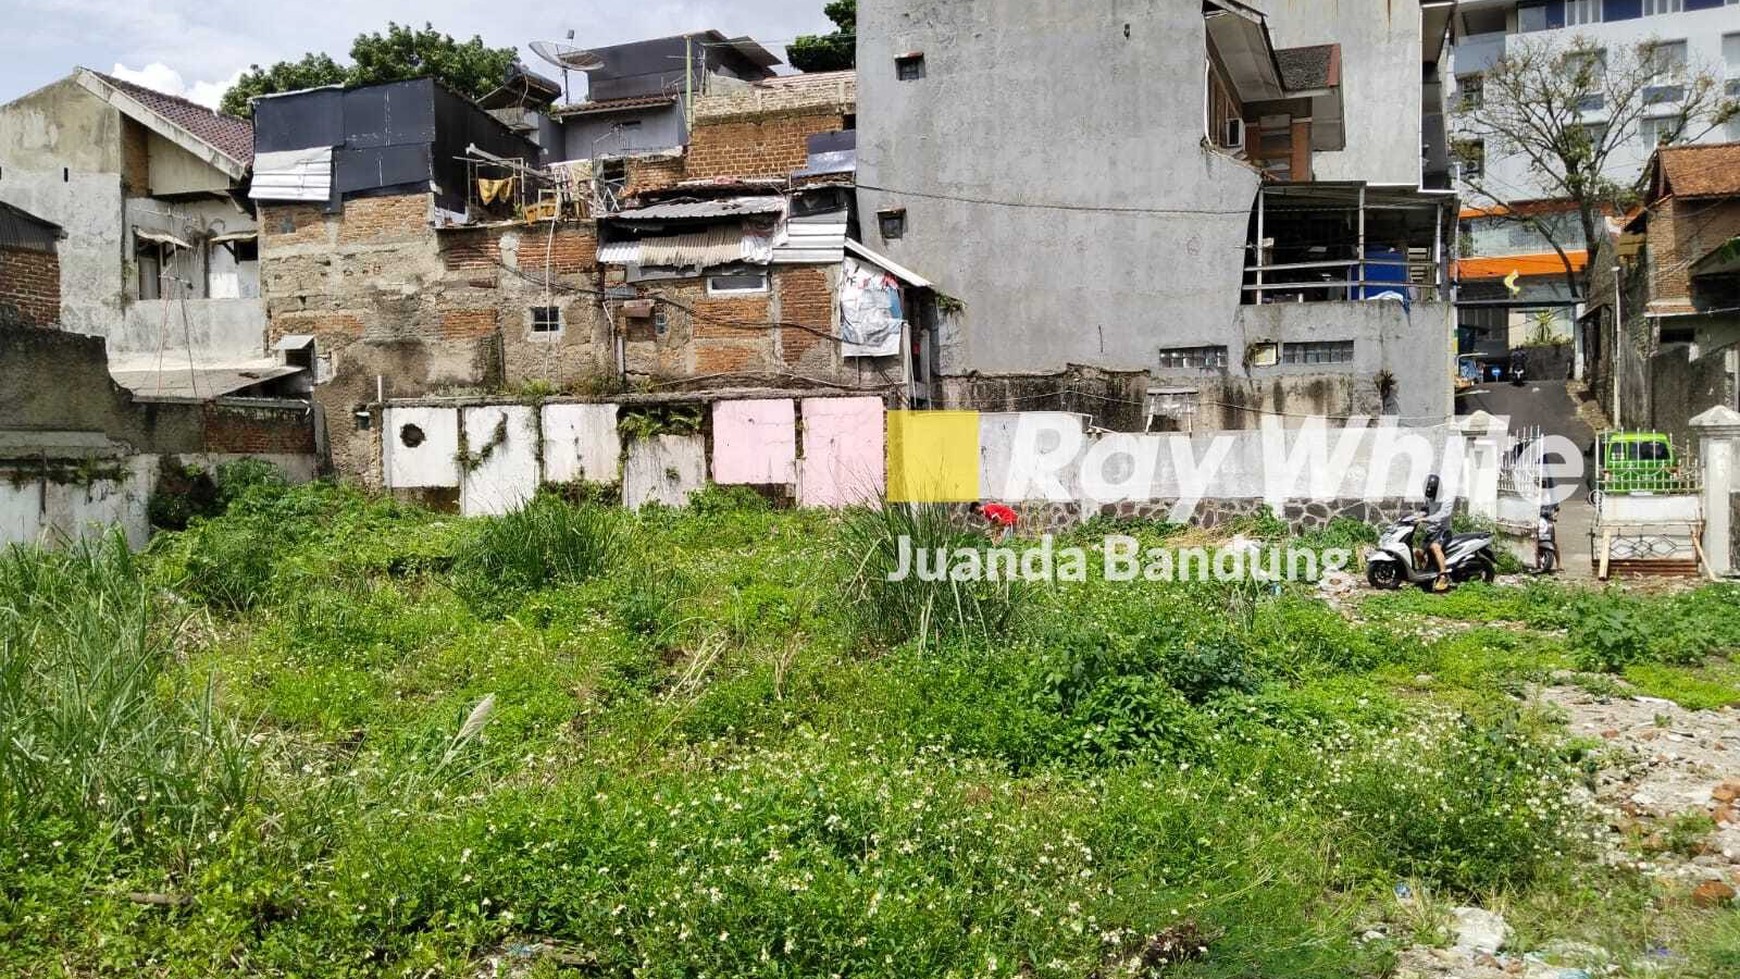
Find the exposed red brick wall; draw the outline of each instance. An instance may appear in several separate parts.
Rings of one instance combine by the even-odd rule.
[[[462,339],[482,337],[493,333],[497,325],[497,310],[493,308],[482,309],[457,309],[445,310],[441,313],[440,324],[440,332],[443,339]]]
[[[697,343],[695,348],[694,371],[695,375],[705,375],[751,371],[763,366],[763,352],[758,345],[727,341]]]
[[[629,158],[626,162],[627,170],[627,182],[626,191],[630,194],[671,187],[686,177],[686,167],[684,157]]]
[[[480,269],[496,270],[500,260],[499,235],[488,230],[444,231],[440,237],[441,253],[444,267],[449,271]]]
[[[1647,242],[1651,299],[1687,301],[1691,298],[1690,265],[1729,239],[1740,234],[1740,201],[1682,200],[1669,198],[1650,213]]]
[[[405,194],[351,199],[344,201],[342,219],[339,225],[338,240],[340,244],[369,243],[383,243],[421,239],[431,234],[430,213],[432,194]]]
[[[518,262],[521,271],[533,274],[543,273],[548,258],[550,272],[558,273],[590,272],[596,266],[597,240],[594,231],[571,226],[558,227],[552,238],[548,225],[539,225],[527,231],[520,244]]]
[[[703,292],[701,297],[693,301],[693,336],[697,339],[709,338],[742,340],[771,336],[769,294],[722,297],[706,297]]]
[[[243,407],[208,402],[203,408],[204,447],[207,452],[262,454],[312,454],[315,450],[312,414],[305,408]]]
[[[697,125],[692,132],[685,173],[690,178],[731,177],[780,177],[804,167],[808,160],[807,138],[818,133],[842,130],[844,118],[838,111],[808,111],[750,119],[736,119]]]
[[[813,349],[833,344],[828,338],[834,334],[833,325],[834,291],[830,286],[827,268],[811,266],[793,266],[779,269],[776,273],[779,308],[781,354],[787,364],[795,364]]]
[[[56,253],[21,249],[0,248],[0,307],[9,307],[0,317],[5,318],[14,307],[22,323],[37,326],[55,325],[60,320],[60,288],[58,259]]]
[[[364,326],[361,318],[355,314],[328,312],[300,312],[271,316],[269,323],[269,338],[274,343],[285,335],[312,335],[316,337],[318,347],[329,347],[362,337]]]
[[[319,206],[308,204],[284,205],[262,205],[258,209],[258,224],[262,249],[268,249],[274,245],[318,244],[327,240],[325,218]]]

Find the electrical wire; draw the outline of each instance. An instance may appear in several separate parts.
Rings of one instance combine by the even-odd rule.
[[[1093,213],[1214,216],[1248,216],[1253,212],[1251,207],[1233,209],[1169,208],[1132,206],[1091,205],[1045,202],[1025,202],[897,189],[861,183],[856,184],[857,189],[923,199],[939,200],[999,207]]]

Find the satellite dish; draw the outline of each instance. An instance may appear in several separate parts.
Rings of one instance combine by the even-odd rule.
[[[569,70],[591,71],[604,67],[604,60],[595,53],[566,43],[553,41],[532,41],[527,45],[535,54],[562,70],[563,92],[564,101],[571,101],[568,91],[568,74]],[[568,31],[571,40],[574,31]]]
[[[604,67],[604,60],[595,53],[563,42],[547,41],[532,41],[527,45],[535,54],[554,65],[565,70],[591,71]]]

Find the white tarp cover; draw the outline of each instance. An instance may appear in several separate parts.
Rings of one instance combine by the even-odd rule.
[[[332,148],[323,146],[297,150],[268,152],[257,154],[254,161],[254,176],[248,195],[255,200],[324,202],[330,199],[332,180]]]
[[[848,357],[873,357],[892,356],[899,352],[904,323],[901,284],[895,277],[875,266],[848,257],[843,260],[840,293],[842,344],[842,355]]]

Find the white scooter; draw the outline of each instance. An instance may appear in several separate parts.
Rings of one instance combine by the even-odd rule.
[[[1368,581],[1375,589],[1394,590],[1408,584],[1430,587],[1438,577],[1435,561],[1427,550],[1415,547],[1412,542],[1424,513],[1416,512],[1403,516],[1384,531],[1376,548],[1366,555]],[[1478,580],[1490,583],[1496,578],[1496,559],[1490,532],[1455,535],[1445,547],[1446,575],[1454,583]]]

